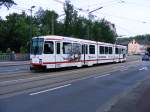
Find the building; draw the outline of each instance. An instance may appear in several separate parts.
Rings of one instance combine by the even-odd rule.
[[[128,54],[145,54],[147,47],[150,47],[150,42],[145,40],[139,41],[137,41],[135,39],[131,40],[128,44]]]

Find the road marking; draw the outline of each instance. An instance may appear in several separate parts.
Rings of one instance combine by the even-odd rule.
[[[66,87],[71,85],[72,84],[68,84],[66,85],[60,86],[53,88],[41,91],[29,94],[30,95],[32,96],[35,95],[47,92],[59,89]]]
[[[125,71],[129,69],[126,68],[124,68],[119,71]]]
[[[147,67],[143,67],[139,69],[140,71],[144,70],[148,70],[148,68]]]
[[[99,78],[111,75],[112,74],[104,74],[106,75],[102,75],[94,77],[95,78]]]
[[[119,66],[120,68],[124,68],[126,66]],[[118,70],[118,66],[113,67],[114,69],[117,68]]]

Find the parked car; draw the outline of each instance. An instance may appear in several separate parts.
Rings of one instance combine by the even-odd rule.
[[[149,61],[150,59],[150,57],[147,55],[143,55],[142,60],[143,61]]]

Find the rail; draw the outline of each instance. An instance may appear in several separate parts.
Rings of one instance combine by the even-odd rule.
[[[30,57],[28,53],[24,54],[18,53],[15,54],[11,53],[1,53],[0,56],[0,61],[25,61],[31,59],[28,57]]]

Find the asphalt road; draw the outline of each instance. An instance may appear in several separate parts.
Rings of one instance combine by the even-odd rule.
[[[117,64],[106,65],[87,68],[78,69],[59,72],[46,73],[42,73],[32,74],[32,76],[26,74],[26,76],[20,76],[24,73],[11,77],[0,77],[0,112],[103,112],[108,109],[114,103],[123,95],[127,93],[141,81],[148,77],[150,70],[150,62],[135,61],[129,62]]]

